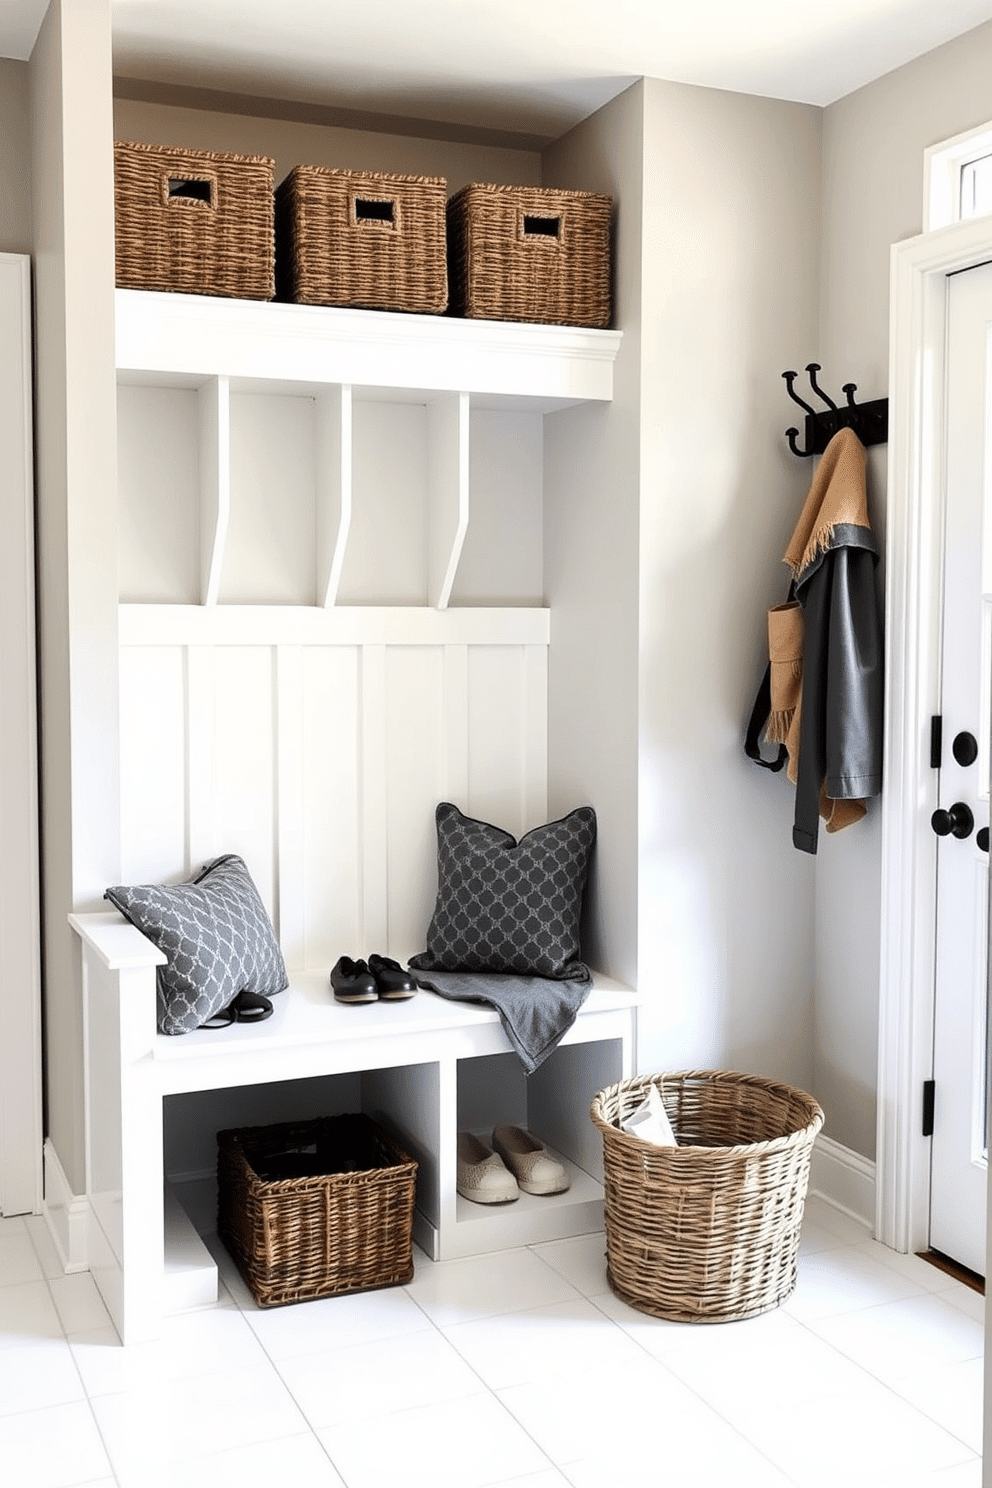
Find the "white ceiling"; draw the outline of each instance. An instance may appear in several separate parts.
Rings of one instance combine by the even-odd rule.
[[[132,78],[281,98],[339,108],[556,137],[642,75],[824,105],[992,17],[992,0],[112,0],[115,73]],[[0,54],[27,58],[48,0],[0,0]]]

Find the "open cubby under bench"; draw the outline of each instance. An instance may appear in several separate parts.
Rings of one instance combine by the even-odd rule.
[[[635,993],[599,975],[572,1028],[540,1068],[527,1078],[493,1007],[446,1000],[423,989],[410,1001],[346,1006],[333,1000],[327,970],[294,973],[266,1022],[167,1038],[156,1031],[156,967],[164,958],[138,930],[114,912],[69,916],[81,943],[83,963],[87,1191],[91,1269],[124,1343],[157,1337],[164,1315],[217,1300],[217,1265],[177,1202],[164,1192],[163,1103],[170,1096],[357,1072],[362,1110],[389,1127],[419,1164],[414,1237],[431,1259],[442,1260],[597,1231],[602,1225],[602,1154],[588,1110],[595,1091],[634,1072]],[[524,1120],[566,1160],[572,1181],[567,1193],[541,1199],[523,1194],[516,1203],[496,1208],[469,1203],[456,1194],[456,1141],[459,1125],[481,1129],[505,1119]]]

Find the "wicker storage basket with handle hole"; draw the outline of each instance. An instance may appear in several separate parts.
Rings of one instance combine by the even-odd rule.
[[[274,251],[273,160],[268,157],[226,154],[119,141],[115,145],[115,238],[116,280],[118,287],[264,300],[274,296]]]
[[[293,169],[276,191],[277,297],[296,303],[437,314],[444,311],[448,302],[445,230],[446,183],[443,178],[353,171],[301,164]]]
[[[473,182],[455,194],[447,205],[450,313],[468,318],[519,321],[605,328],[611,320],[611,198],[592,193],[540,187],[518,187]]]

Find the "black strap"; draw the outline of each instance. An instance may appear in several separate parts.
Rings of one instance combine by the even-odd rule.
[[[772,760],[765,760],[760,753],[760,739],[771,711],[771,691],[770,687],[771,663],[769,662],[759,686],[747,728],[744,745],[746,755],[760,767],[776,772],[782,769],[788,758],[788,751],[784,742],[779,745],[777,757]],[[790,582],[786,603],[794,602],[796,595],[795,580]]]
[[[770,676],[771,663],[767,667],[757,693],[747,728],[744,745],[746,755],[758,765],[774,772],[780,771],[787,761],[788,751],[784,743],[779,744],[777,757],[772,760],[765,760],[760,753],[759,742],[771,710]]]
[[[272,1015],[274,1005],[267,997],[243,989],[228,1006],[215,1013],[199,1027],[209,1029],[217,1029],[227,1027],[235,1022],[248,1023],[260,1022]]]

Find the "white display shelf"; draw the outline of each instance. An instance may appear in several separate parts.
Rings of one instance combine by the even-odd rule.
[[[588,401],[608,401],[612,398],[613,363],[622,338],[619,331],[470,320],[456,318],[318,307],[120,289],[116,291],[116,356],[119,381],[197,385],[217,376],[247,380],[257,387],[342,385],[416,395],[463,392],[487,406],[528,406],[544,412]]]

